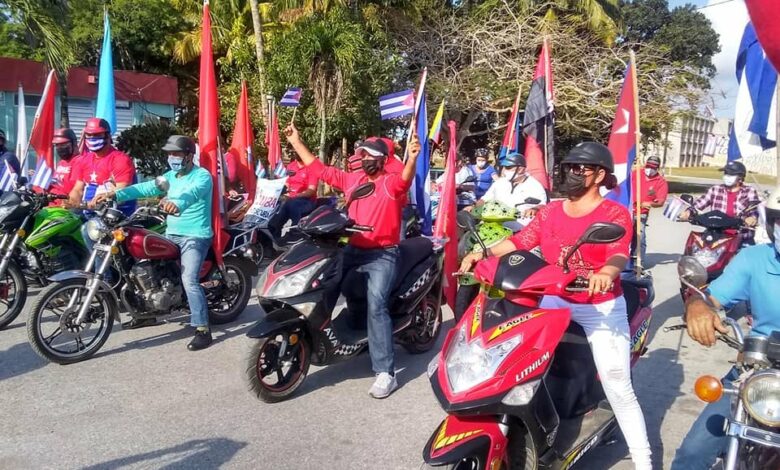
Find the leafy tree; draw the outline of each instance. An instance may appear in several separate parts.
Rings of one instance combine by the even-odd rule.
[[[179,129],[166,123],[154,120],[140,125],[136,125],[122,132],[117,138],[117,148],[128,154],[135,161],[136,169],[146,177],[154,177],[160,175],[168,170],[166,153],[161,150],[169,136],[182,133]]]

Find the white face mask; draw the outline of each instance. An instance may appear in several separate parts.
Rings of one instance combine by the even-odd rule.
[[[780,254],[780,221],[774,223],[774,247],[777,253]]]
[[[725,175],[724,174],[723,179],[724,184],[728,187],[732,187],[737,183],[738,177],[737,175]]]
[[[485,168],[487,165],[487,161],[478,160],[477,162],[477,166],[481,169]]]
[[[652,168],[645,168],[645,170],[644,170],[647,177],[652,177],[656,175],[658,173],[656,169]]]

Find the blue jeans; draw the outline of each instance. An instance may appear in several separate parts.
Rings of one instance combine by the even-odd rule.
[[[394,374],[393,327],[389,311],[390,297],[395,280],[399,249],[395,247],[380,249],[363,249],[350,246],[344,249],[343,264],[343,274],[353,269],[367,276],[367,318],[369,351],[374,372],[378,374],[383,372]]]
[[[676,453],[670,470],[709,470],[720,455],[727,451],[728,441],[724,433],[724,418],[731,416],[731,396],[725,394],[719,401],[707,405],[693,424]],[[730,386],[732,381],[738,379],[738,372],[733,368],[721,381],[726,386]]]
[[[200,284],[199,273],[211,243],[211,238],[199,238],[175,235],[166,236],[180,248],[180,255],[183,287],[186,294],[191,314],[191,326],[196,327],[207,327],[209,323],[208,316],[208,306],[204,291]]]
[[[275,237],[280,238],[282,229],[289,220],[292,225],[297,225],[300,219],[305,215],[313,211],[316,205],[312,199],[308,198],[290,198],[281,205],[278,212],[269,223],[269,227]]]

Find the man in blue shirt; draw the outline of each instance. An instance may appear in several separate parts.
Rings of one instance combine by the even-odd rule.
[[[180,248],[182,276],[182,284],[186,294],[191,314],[191,325],[196,328],[196,335],[187,347],[191,350],[199,350],[208,347],[212,341],[208,320],[208,304],[199,279],[199,272],[211,244],[213,234],[211,223],[212,179],[210,173],[204,169],[194,165],[195,144],[189,137],[174,135],[169,138],[163,149],[168,155],[168,163],[171,169],[163,175],[171,185],[161,205],[163,210],[172,215],[167,217],[166,236]],[[162,195],[154,181],[148,181],[97,196],[97,201],[115,197],[118,202]],[[133,320],[137,323],[129,326],[136,327],[147,326],[144,320]]]
[[[723,306],[728,308],[742,301],[751,301],[754,322],[751,334],[769,336],[774,330],[780,330],[780,304],[774,294],[780,284],[780,186],[768,198],[766,212],[766,229],[772,243],[743,248],[727,266],[723,274],[709,286],[710,299],[716,308]],[[675,456],[671,470],[683,470],[710,469],[719,455],[726,451],[727,440],[723,433],[723,417],[730,415],[730,396],[724,395],[719,401],[708,404],[692,426]],[[712,346],[715,342],[716,331],[726,335],[729,331],[709,305],[700,298],[694,298],[686,304],[686,317],[688,333],[692,339],[706,346]],[[725,384],[731,382],[739,376],[733,368],[722,380]]]

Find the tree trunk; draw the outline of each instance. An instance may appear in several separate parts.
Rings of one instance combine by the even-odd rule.
[[[258,71],[258,78],[260,86],[260,92],[262,97],[261,102],[265,99],[265,87],[264,64],[264,46],[262,32],[262,22],[259,11],[258,0],[250,0],[251,13],[252,17],[255,41]],[[262,111],[263,120],[266,127],[269,125],[268,120],[268,115],[266,107],[261,104],[260,107]]]
[[[321,117],[320,115],[321,123],[320,144],[319,153],[319,157],[322,162],[326,164],[330,163],[326,159],[326,139],[327,111],[327,107],[323,105],[321,111]]]
[[[70,128],[69,119],[68,97],[67,88],[67,71],[65,72],[57,71],[57,80],[59,84],[60,100],[61,117],[60,122],[60,127],[66,128]]]

